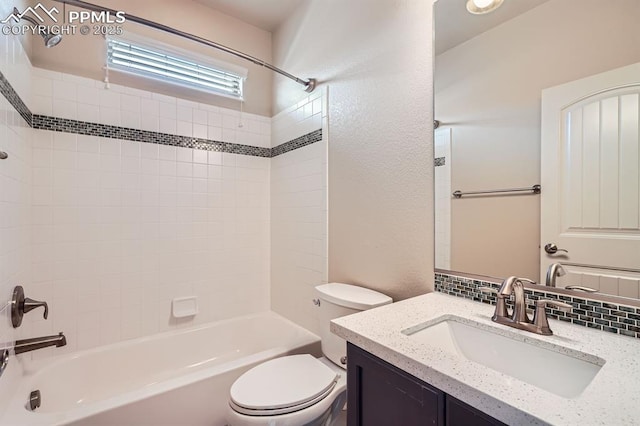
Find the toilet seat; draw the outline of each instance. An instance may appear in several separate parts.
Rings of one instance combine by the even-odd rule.
[[[253,368],[245,373],[232,385],[230,393],[231,398],[230,404],[234,411],[251,416],[269,416],[285,414],[304,409],[317,403],[327,397],[335,387],[340,375],[320,361],[308,354],[282,357],[268,361]]]

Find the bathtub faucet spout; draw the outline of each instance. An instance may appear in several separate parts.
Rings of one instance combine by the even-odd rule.
[[[14,351],[16,355],[44,348],[51,346],[60,347],[67,345],[66,338],[61,331],[58,335],[48,336],[43,337],[19,340],[15,340]]]

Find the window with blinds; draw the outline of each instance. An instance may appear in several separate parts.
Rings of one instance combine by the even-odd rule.
[[[211,66],[198,63],[184,57],[179,57],[170,53],[122,40],[107,39],[107,48],[108,64],[110,68],[161,80],[172,83],[225,96],[241,99],[243,95],[243,77]]]

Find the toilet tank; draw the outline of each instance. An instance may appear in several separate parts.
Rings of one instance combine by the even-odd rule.
[[[323,284],[316,287],[316,294],[319,301],[316,305],[319,314],[321,343],[323,355],[340,367],[346,368],[346,341],[330,332],[330,321],[333,319],[392,303],[392,298],[376,291],[352,285],[337,283]]]

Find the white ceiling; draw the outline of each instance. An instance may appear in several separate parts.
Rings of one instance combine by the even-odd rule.
[[[544,3],[549,0],[505,0],[501,7],[491,13],[484,15],[473,15],[466,11],[466,0],[438,0],[435,4],[435,54],[437,55],[464,42]]]
[[[267,31],[272,32],[289,16],[293,13],[302,0],[193,0],[199,3],[208,6],[221,12]]]
[[[486,15],[473,15],[466,11],[466,0],[437,0],[435,4],[435,11],[434,15],[436,36],[435,47],[436,55],[460,44],[492,28],[544,3],[549,0],[505,0],[502,6],[495,11]],[[285,20],[290,16],[303,0],[193,0],[196,2],[207,6],[267,31],[272,32]]]

